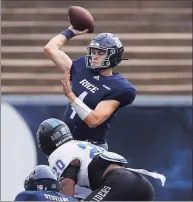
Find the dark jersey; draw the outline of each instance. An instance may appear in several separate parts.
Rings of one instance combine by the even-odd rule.
[[[76,199],[72,197],[61,194],[59,192],[51,191],[24,191],[20,193],[16,196],[15,201],[76,201]]]
[[[120,102],[120,108],[132,103],[134,100],[136,95],[136,91],[133,85],[126,80],[123,76],[118,73],[115,73],[111,76],[104,76],[94,71],[90,68],[87,68],[85,62],[85,57],[81,57],[75,60],[74,60],[71,68],[71,72],[72,90],[78,98],[82,100],[87,106],[93,110],[97,106],[99,102],[106,100],[116,100]],[[81,120],[77,114],[73,109],[70,104],[68,104],[65,113],[64,120],[69,127],[73,135],[76,140],[90,140],[102,142],[106,142],[107,135],[111,122],[117,111],[112,114],[108,119],[96,128],[90,128]]]

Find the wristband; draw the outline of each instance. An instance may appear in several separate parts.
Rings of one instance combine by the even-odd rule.
[[[73,31],[69,29],[67,29],[62,32],[61,33],[62,35],[66,37],[67,41],[68,40],[74,37],[75,35]]]
[[[71,102],[71,105],[76,112],[83,121],[92,111],[91,109],[78,98],[76,98],[72,104]]]

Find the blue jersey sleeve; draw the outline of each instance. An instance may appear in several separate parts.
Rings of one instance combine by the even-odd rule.
[[[85,66],[85,57],[83,56],[80,57],[72,61],[72,65],[70,70],[71,80],[73,79],[71,78],[79,72],[83,71]]]
[[[121,92],[119,91],[112,93],[108,95],[103,99],[106,100],[115,100],[119,102],[120,102],[119,108],[121,108],[130,104],[132,104],[132,103],[134,100],[136,96],[136,89],[132,87],[131,88],[127,88],[122,90]]]

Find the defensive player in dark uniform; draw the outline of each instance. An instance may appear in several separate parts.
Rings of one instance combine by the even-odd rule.
[[[44,48],[45,54],[60,68],[64,71],[64,78],[62,82],[63,86],[63,90],[69,101],[65,113],[64,120],[68,125],[73,135],[76,140],[84,140],[108,149],[107,140],[107,134],[113,118],[118,110],[120,108],[130,104],[135,100],[136,92],[134,86],[118,73],[113,73],[113,68],[121,62],[123,56],[124,50],[122,43],[116,35],[109,33],[100,33],[92,40],[88,47],[87,55],[79,58],[72,61],[61,49],[69,39],[77,35],[85,34],[89,30],[79,31],[74,29],[71,25],[69,28],[53,38],[52,38]]]
[[[76,201],[76,199],[72,197],[59,193],[59,182],[56,174],[54,170],[52,170],[49,166],[45,165],[39,165],[34,168],[34,169],[30,174],[25,180],[24,185],[25,191],[24,191],[20,193],[16,196],[15,201]]]

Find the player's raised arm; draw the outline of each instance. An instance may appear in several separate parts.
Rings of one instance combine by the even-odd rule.
[[[44,51],[47,57],[48,57],[60,68],[65,71],[65,70],[70,69],[72,65],[72,61],[68,55],[66,54],[61,50],[67,41],[71,39],[71,38],[75,36],[84,34],[89,32],[90,33],[94,31],[94,20],[91,14],[85,9],[80,7],[74,6],[73,6],[69,8],[68,13],[69,20],[72,26],[62,32],[58,35],[52,38],[44,48]]]
[[[72,28],[72,26],[70,26],[70,27],[56,36],[51,39],[46,45],[44,48],[45,55],[51,59],[56,65],[58,67],[65,71],[65,70],[70,69],[72,65],[72,61],[68,55],[62,51],[62,49],[67,41],[74,37],[74,36],[84,34],[88,32],[88,29],[87,29],[83,31],[78,31]]]

